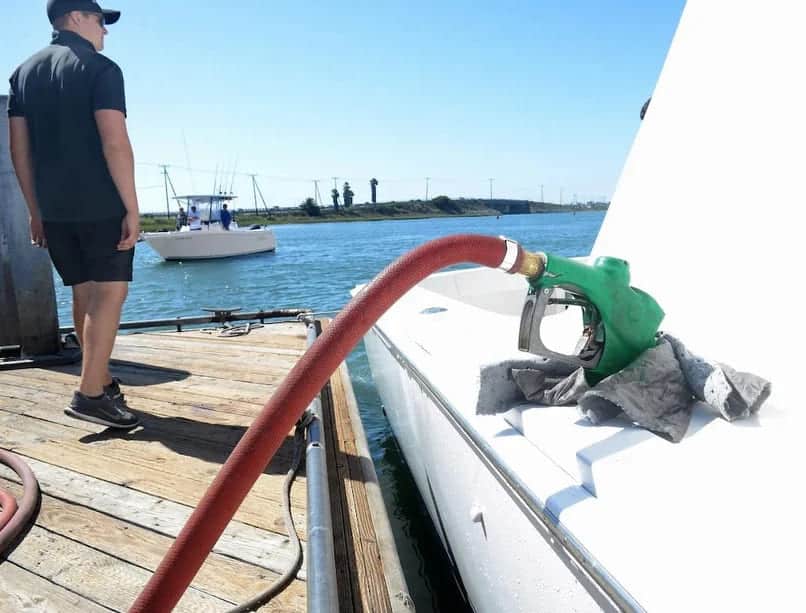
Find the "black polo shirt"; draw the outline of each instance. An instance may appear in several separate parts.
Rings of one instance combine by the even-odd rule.
[[[51,222],[75,221],[79,222],[121,218],[125,213],[125,208],[107,166],[93,112],[102,109],[113,109],[126,113],[123,74],[114,62],[95,51],[92,43],[70,31],[54,32],[52,43],[25,61],[11,76],[8,115],[25,117],[29,130],[34,168],[36,193],[42,219]]]

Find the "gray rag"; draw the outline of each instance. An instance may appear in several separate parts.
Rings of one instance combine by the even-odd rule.
[[[537,357],[533,360],[508,363],[505,368],[489,366],[481,370],[481,387],[506,371],[514,383],[503,396],[491,402],[491,393],[480,393],[476,413],[496,413],[510,408],[518,395],[528,401],[555,406],[576,403],[582,415],[594,424],[613,418],[622,412],[634,423],[662,435],[675,443],[681,441],[688,428],[695,399],[704,402],[717,410],[728,421],[749,416],[757,411],[770,394],[771,383],[751,373],[738,372],[726,365],[705,360],[691,353],[678,339],[667,334],[660,337],[656,346],[644,352],[628,366],[591,387],[586,381],[583,369],[574,370],[556,360]]]

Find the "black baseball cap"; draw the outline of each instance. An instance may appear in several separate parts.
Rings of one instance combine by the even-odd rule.
[[[47,14],[51,24],[59,17],[73,11],[79,11],[97,13],[103,15],[105,25],[110,25],[118,21],[121,15],[120,11],[103,9],[95,0],[48,0],[47,5]]]

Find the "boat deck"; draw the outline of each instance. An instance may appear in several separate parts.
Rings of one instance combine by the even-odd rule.
[[[143,426],[124,434],[65,416],[62,410],[78,382],[79,365],[0,371],[0,446],[21,456],[35,472],[43,494],[35,524],[0,566],[0,610],[93,611],[125,611],[133,603],[239,438],[306,348],[306,326],[300,322],[271,323],[238,337],[221,337],[217,331],[151,332],[119,335],[113,356],[112,374],[121,378],[129,405],[141,416]],[[395,593],[399,562],[379,505],[375,479],[344,364],[322,392],[340,611],[400,611],[400,597]],[[226,611],[263,591],[292,564],[293,557],[283,521],[282,483],[294,456],[293,431],[256,483],[176,609],[180,611]],[[306,566],[304,562],[294,581],[261,611],[304,611],[306,607]],[[304,549],[306,538],[306,496],[304,462],[292,489],[291,511]],[[0,466],[0,486],[19,497],[21,489],[12,471]]]

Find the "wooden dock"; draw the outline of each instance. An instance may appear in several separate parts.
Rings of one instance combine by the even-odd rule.
[[[306,327],[301,321],[266,324],[238,337],[221,337],[218,330],[120,334],[113,357],[112,373],[120,378],[129,406],[141,416],[142,426],[125,434],[67,417],[62,411],[77,385],[79,365],[40,369],[0,370],[0,446],[21,456],[35,472],[43,494],[35,524],[0,566],[0,611],[126,611],[147,582],[229,453],[280,382],[306,349]],[[346,370],[344,364],[322,393],[339,601],[332,606],[341,611],[412,611]],[[226,611],[260,593],[288,568],[295,558],[283,522],[282,484],[295,453],[293,431],[256,483],[179,604],[176,611]],[[306,611],[306,566],[304,562],[293,582],[260,611]],[[304,464],[292,488],[291,509],[305,551],[307,500]],[[19,497],[21,488],[11,471],[0,466],[0,486]]]

